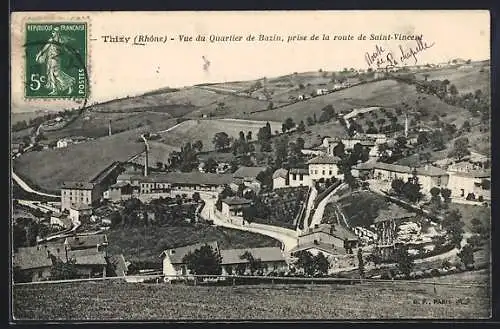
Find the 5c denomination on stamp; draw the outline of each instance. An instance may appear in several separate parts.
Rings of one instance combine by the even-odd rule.
[[[70,99],[87,98],[89,91],[87,69],[87,23],[81,22],[58,23],[26,23],[25,61],[25,98],[63,98]]]

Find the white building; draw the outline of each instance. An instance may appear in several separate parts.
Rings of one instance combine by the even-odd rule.
[[[63,148],[68,146],[68,144],[72,143],[72,140],[69,138],[65,138],[58,140],[56,146],[58,148]]]
[[[190,253],[206,245],[210,246],[214,252],[219,253],[219,248],[217,242],[213,241],[214,242],[201,243],[175,248],[165,250],[162,254],[163,258],[163,275],[168,276],[177,276],[190,274],[188,269],[187,265],[184,261],[184,257]]]
[[[289,170],[289,175],[288,179],[289,185],[290,187],[309,186],[311,185],[311,181],[308,169],[298,168],[293,168]]]
[[[456,172],[448,171],[449,176],[448,187],[452,192],[451,197],[458,199],[465,199],[470,194],[474,195],[475,200],[477,200],[481,197],[485,200],[491,200],[491,175],[490,171],[484,171],[474,170],[476,171],[464,172]]]
[[[273,177],[273,189],[283,188],[288,187],[288,171],[285,169],[281,168],[276,170],[273,174],[272,179]]]
[[[341,159],[338,157],[326,155],[327,156],[319,156],[312,159],[308,161],[309,176],[311,181],[318,180],[322,178],[327,179],[333,177],[342,179],[339,169],[338,164],[340,163]]]

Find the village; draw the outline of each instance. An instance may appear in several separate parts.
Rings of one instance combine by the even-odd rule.
[[[131,282],[142,282],[152,277],[169,283],[198,275],[253,275],[281,277],[292,276],[336,276],[404,279],[447,274],[474,268],[473,252],[486,242],[487,228],[476,225],[477,234],[463,233],[459,213],[447,210],[452,204],[470,204],[488,208],[491,202],[490,161],[488,156],[469,151],[467,143],[456,139],[453,152],[433,162],[427,143],[443,129],[410,123],[413,113],[398,111],[404,117],[402,126],[392,120],[391,130],[376,129],[373,122],[365,119],[390,110],[380,107],[367,107],[338,112],[327,106],[323,110],[320,120],[339,122],[345,127],[346,134],[331,136],[316,136],[316,142],[305,148],[304,140],[289,141],[288,134],[307,131],[303,121],[298,124],[289,118],[283,123],[282,132],[272,132],[268,122],[259,129],[258,142],[263,150],[274,144],[274,159],[257,159],[252,134],[240,131],[239,138],[232,140],[223,131],[214,135],[215,155],[232,151],[235,161],[216,161],[213,156],[198,158],[195,144],[188,143],[171,154],[165,164],[150,163],[150,142],[154,134],[146,133],[139,137],[144,143],[144,153],[129,162],[112,162],[90,181],[64,181],[61,187],[60,201],[44,201],[14,200],[14,208],[38,221],[44,229],[14,231],[15,239],[23,239],[14,250],[14,281],[22,282],[84,278],[121,277]],[[138,268],[120,253],[110,254],[107,232],[120,225],[172,225],[212,225],[265,235],[280,242],[276,247],[222,248],[216,240],[168,248],[158,255],[162,263],[161,269]],[[348,206],[366,194],[384,204],[375,213],[354,218],[345,213]],[[78,138],[63,138],[57,142],[56,148],[65,148],[79,142]],[[416,163],[398,164],[397,159],[409,159],[417,157]],[[310,127],[317,121],[315,117],[305,119]],[[329,90],[317,89],[316,95],[328,94]],[[348,88],[344,82],[333,89]],[[306,99],[306,95],[299,95],[296,100]],[[109,136],[113,132],[109,122]]]

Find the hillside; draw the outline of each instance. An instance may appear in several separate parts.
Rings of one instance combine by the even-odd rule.
[[[336,112],[372,106],[391,108],[400,106],[404,101],[415,109],[426,108],[430,115],[421,118],[423,122],[430,121],[436,113],[443,122],[456,124],[459,129],[467,119],[473,126],[479,118],[472,118],[468,110],[446,104],[435,96],[418,94],[414,86],[392,80],[384,80],[371,82],[293,103],[290,97],[330,85],[332,72],[308,72],[258,80],[194,86],[180,89],[161,89],[141,96],[119,99],[92,106],[79,117],[61,130],[43,133],[47,139],[44,143],[71,136],[84,136],[97,138],[93,142],[69,147],[64,150],[49,150],[26,154],[14,161],[15,170],[38,186],[48,189],[55,189],[62,180],[85,179],[106,166],[112,161],[125,160],[140,151],[143,145],[136,142],[142,132],[158,132],[174,126],[180,120],[191,119],[182,123],[167,133],[160,133],[162,139],[155,141],[166,145],[154,144],[152,162],[165,162],[167,153],[189,141],[202,140],[204,151],[211,151],[213,147],[212,139],[216,132],[225,131],[232,137],[237,137],[240,131],[252,131],[255,140],[259,128],[269,121],[273,131],[281,131],[281,123],[290,117],[297,123],[315,114],[319,118],[322,108],[331,104]],[[429,79],[446,77],[460,89],[461,84],[472,80],[489,86],[488,76],[480,72],[476,65],[474,71],[431,70]],[[319,136],[345,134],[345,129],[335,121],[307,127],[307,133],[294,134],[293,138],[300,136],[306,140],[306,145],[316,144]],[[364,117],[374,122],[386,114],[376,113]],[[17,141],[28,134],[30,130],[24,130],[13,135]],[[114,134],[107,138],[109,120]],[[479,141],[483,139],[481,134],[472,137],[471,141]],[[353,74],[346,74],[353,83],[357,81]],[[270,102],[279,107],[267,111]],[[253,121],[220,120],[229,118]],[[397,115],[399,124],[403,116]]]

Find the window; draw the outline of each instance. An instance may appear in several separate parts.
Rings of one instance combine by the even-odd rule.
[[[292,176],[293,181],[294,180],[298,179],[297,178],[296,176],[298,175],[294,174]]]
[[[305,175],[301,174],[300,175],[300,181],[303,181],[303,176]]]
[[[442,179],[440,175],[437,180],[437,186],[441,186],[442,182]]]
[[[329,174],[331,177],[332,173],[332,170],[329,170]]]
[[[325,175],[325,170],[322,170],[322,175]]]

